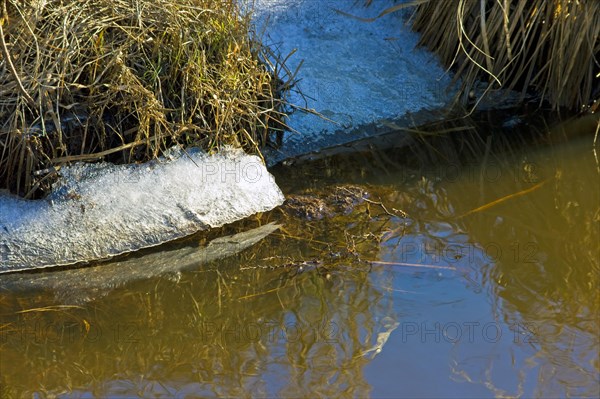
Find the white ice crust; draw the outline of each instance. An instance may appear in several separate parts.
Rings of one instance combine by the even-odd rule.
[[[143,248],[160,244],[207,228],[221,226],[273,208],[281,204],[285,198],[259,157],[247,155],[242,150],[226,149],[215,155],[209,155],[197,149],[173,150],[168,156],[149,163],[136,165],[90,164],[77,164],[60,169],[61,178],[46,199],[29,201],[0,192],[0,272],[48,267],[106,258]]]
[[[282,150],[286,156],[293,156],[361,138],[364,132],[352,130],[365,124],[404,117],[408,114],[424,110],[438,110],[450,103],[451,95],[447,90],[451,80],[436,56],[422,47],[417,47],[419,37],[406,21],[414,9],[406,9],[385,15],[372,22],[365,22],[340,13],[340,11],[362,18],[371,18],[403,1],[376,0],[366,9],[362,0],[240,0],[249,4],[258,33],[263,32],[263,41],[279,50],[283,57],[295,51],[285,64],[292,72],[302,63],[297,76],[300,80],[296,86],[305,97],[292,93],[288,101],[316,111],[330,121],[309,113],[295,112],[287,122],[296,132],[287,134],[286,142]]]

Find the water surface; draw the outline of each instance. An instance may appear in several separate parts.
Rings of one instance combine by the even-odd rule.
[[[69,397],[193,397],[197,396],[274,397],[354,396],[359,397],[599,397],[599,343],[600,201],[599,174],[589,135],[563,144],[539,144],[523,151],[496,146],[497,138],[482,138],[478,156],[461,156],[462,146],[452,146],[455,157],[442,157],[439,148],[428,152],[425,158],[395,150],[366,155],[357,155],[274,169],[277,180],[287,194],[313,194],[321,197],[338,186],[359,185],[371,193],[368,201],[356,206],[353,213],[306,220],[279,209],[213,232],[119,259],[119,263],[105,264],[77,270],[0,277],[0,393],[10,396]],[[235,234],[274,222],[281,227],[262,229],[245,245]],[[102,269],[111,276],[99,279]],[[219,234],[230,238],[213,241]]]

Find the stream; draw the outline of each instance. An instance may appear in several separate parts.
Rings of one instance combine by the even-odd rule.
[[[0,397],[404,397],[408,398],[559,397],[600,397],[599,277],[600,269],[600,171],[592,148],[593,132],[562,141],[560,136],[576,128],[574,124],[563,125],[560,131],[522,123],[516,127],[499,126],[473,140],[456,139],[456,132],[445,138],[416,141],[412,147],[340,154],[276,166],[271,171],[286,196],[322,197],[338,188],[359,187],[366,195],[345,210],[299,216],[283,207],[213,231],[84,268],[0,275]],[[539,136],[522,145],[510,135],[532,130]]]

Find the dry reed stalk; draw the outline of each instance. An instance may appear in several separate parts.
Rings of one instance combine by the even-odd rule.
[[[62,0],[34,1],[2,0],[2,47],[4,55],[0,60],[0,188],[21,195],[40,196],[47,192],[52,181],[34,173],[71,160],[90,161],[100,158],[116,163],[141,162],[157,156],[172,144],[193,145],[212,150],[226,144],[240,146],[250,152],[259,152],[259,147],[266,144],[271,134],[284,131],[285,93],[293,84],[294,76],[285,76],[286,69],[279,67],[279,60],[255,39],[249,17],[242,14],[236,0]],[[278,74],[288,80],[283,83]]]
[[[593,0],[461,0],[457,1],[430,1],[417,7],[413,25],[414,29],[422,33],[421,43],[440,56],[443,63],[455,70],[455,79],[461,81],[461,92],[463,99],[482,81],[486,90],[507,89],[521,91],[521,101],[528,90],[533,89],[556,109],[563,107],[578,110],[589,105],[600,97],[600,2]]]

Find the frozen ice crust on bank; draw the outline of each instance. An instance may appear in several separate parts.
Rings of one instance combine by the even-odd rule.
[[[102,259],[167,242],[208,228],[221,226],[276,207],[284,201],[284,196],[259,158],[234,149],[225,149],[213,156],[196,149],[174,149],[166,156],[145,164],[132,165],[94,164],[77,164],[60,169],[61,178],[47,198],[40,200],[26,200],[0,192],[0,273],[6,272],[72,264],[78,262]]]
[[[296,53],[285,63],[292,72],[303,61],[298,76],[298,87],[305,97],[293,93],[289,99],[291,103],[314,109],[333,122],[327,121],[317,116],[297,111],[289,117],[288,124],[299,133],[288,133],[282,152],[292,156],[361,138],[361,132],[350,132],[353,128],[385,119],[393,119],[425,109],[439,109],[448,104],[450,97],[446,90],[450,79],[436,57],[424,48],[416,48],[419,37],[405,22],[410,10],[391,13],[369,23],[335,12],[338,10],[364,18],[373,18],[382,11],[399,3],[389,0],[377,1],[367,8],[362,7],[362,3],[349,0],[242,0],[253,4],[252,10],[259,33],[264,30],[263,41],[279,50],[284,57],[295,49]]]

